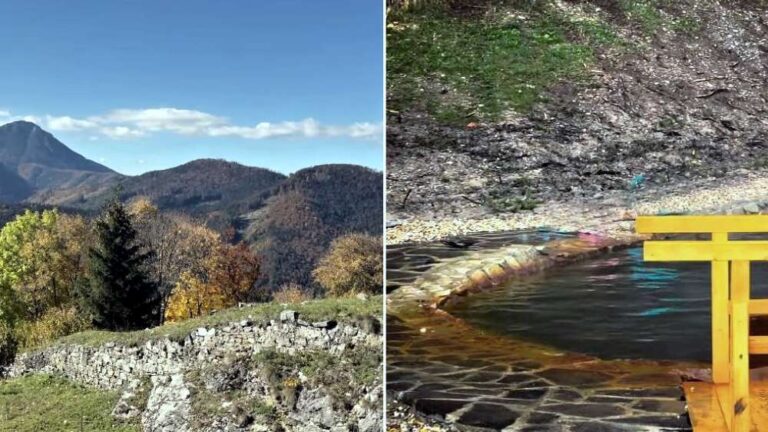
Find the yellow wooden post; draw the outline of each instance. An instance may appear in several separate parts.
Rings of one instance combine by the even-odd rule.
[[[729,263],[725,261],[713,261],[711,265],[712,269],[711,296],[711,318],[712,340],[712,378],[714,383],[723,384],[729,381],[730,369],[729,318]],[[727,241],[727,233],[715,233],[712,241]]]
[[[730,400],[733,405],[731,431],[736,432],[749,432],[751,428],[749,393],[749,315],[748,306],[750,294],[750,261],[733,261],[731,272],[731,378],[730,386],[731,394]]]
[[[768,261],[768,242],[743,240],[730,242],[728,238],[728,233],[768,233],[768,215],[754,216],[702,216],[638,217],[636,225],[637,233],[711,233],[712,241],[646,241],[644,245],[644,259],[650,261],[710,261],[712,276],[712,350],[713,368],[712,377],[719,406],[722,410],[724,423],[730,432],[751,432],[753,417],[757,426],[768,425],[768,420],[761,418],[762,413],[760,406],[760,399],[750,402],[749,354],[768,354],[768,336],[750,336],[750,315],[768,315],[768,299],[750,300],[750,261]]]

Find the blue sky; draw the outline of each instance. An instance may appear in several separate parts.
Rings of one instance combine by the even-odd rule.
[[[285,0],[275,1],[237,0],[45,1],[7,0],[0,3],[0,38],[2,45],[0,92],[0,124],[22,118],[37,122],[77,152],[128,175],[172,167],[199,157],[221,158],[289,173],[304,167],[324,163],[356,163],[383,170],[383,81],[382,0]]]

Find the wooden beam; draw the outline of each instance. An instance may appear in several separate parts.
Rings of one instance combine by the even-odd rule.
[[[768,232],[768,216],[764,215],[716,215],[692,216],[640,216],[636,218],[635,229],[637,233],[714,233],[718,232],[749,233]]]
[[[768,336],[749,336],[749,354],[768,354]]]
[[[732,413],[731,432],[750,432],[751,427],[750,412],[749,377],[749,316],[748,307],[750,292],[750,261],[733,261],[731,269],[731,374],[730,382],[732,409]]]
[[[712,379],[715,384],[726,383],[729,381],[730,368],[729,352],[730,348],[729,343],[729,263],[724,261],[717,261],[712,263],[711,323],[712,337]]]
[[[763,316],[768,315],[768,299],[752,299],[749,303],[749,312],[750,316]]]
[[[727,425],[727,429],[721,432],[732,431],[733,409],[733,405],[731,401],[732,394],[731,393],[731,388],[729,384],[717,384],[715,388],[722,415]]]
[[[721,405],[731,406],[729,384],[717,384],[696,381],[683,383],[686,404],[694,432],[724,432],[729,431],[730,427],[721,411]],[[752,404],[750,412],[752,423],[752,432],[768,432],[768,381],[755,381],[751,384],[750,397]]]
[[[768,241],[740,241],[723,243],[706,241],[645,241],[644,246],[644,260],[650,261],[768,261]]]

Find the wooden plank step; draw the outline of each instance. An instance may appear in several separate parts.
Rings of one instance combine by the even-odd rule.
[[[702,382],[686,382],[683,385],[688,411],[694,432],[716,432],[727,431],[727,425],[721,410],[714,384]]]
[[[690,417],[694,432],[728,432],[728,427],[723,412],[722,405],[729,407],[733,406],[729,403],[730,393],[728,384],[714,384],[707,382],[685,382],[683,387]],[[751,432],[768,432],[768,381],[752,381],[750,391],[750,402],[751,408],[750,412],[752,423]],[[718,395],[722,395],[722,403]]]

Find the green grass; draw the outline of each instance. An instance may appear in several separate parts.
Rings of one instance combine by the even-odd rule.
[[[626,46],[626,41],[620,38],[613,27],[603,21],[596,19],[582,19],[570,22],[569,27],[588,45],[592,47],[622,47]]]
[[[629,21],[637,24],[646,34],[650,35],[657,31],[663,26],[667,26],[674,31],[681,34],[689,36],[693,35],[701,30],[701,24],[698,19],[688,16],[674,16],[664,15],[661,11],[661,6],[665,4],[665,0],[621,0],[619,4]]]
[[[565,36],[570,27],[558,18],[550,15],[535,16],[527,20],[498,19],[474,16],[464,17],[432,11],[421,13],[403,13],[391,15],[387,34],[388,86],[390,109],[399,111],[411,108],[424,109],[442,122],[463,125],[470,121],[499,119],[509,108],[519,112],[528,111],[540,99],[543,90],[560,80],[583,80],[588,78],[587,65],[593,61],[593,50],[585,44],[571,41]],[[584,31],[596,39],[606,41],[612,39],[608,29],[597,25],[586,24]]]
[[[181,340],[200,327],[213,327],[248,319],[258,322],[279,318],[279,313],[287,309],[295,310],[300,313],[300,318],[309,321],[353,319],[358,316],[382,316],[382,296],[374,296],[365,301],[354,298],[332,298],[310,301],[303,304],[285,306],[275,303],[267,303],[250,307],[229,309],[215,314],[176,323],[172,323],[151,329],[129,332],[87,331],[75,334],[59,339],[51,344],[73,344],[89,346],[98,346],[111,342],[131,346],[140,345],[149,340],[153,340],[167,337],[173,340]]]
[[[424,14],[402,14],[389,26],[387,55],[390,108],[397,111],[419,106],[444,123],[463,125],[470,121],[499,119],[506,110],[526,111],[539,100],[542,90],[562,79],[579,80],[586,78],[586,65],[592,61],[592,50],[585,45],[568,41],[562,28],[545,19],[525,23],[482,19],[475,17],[460,17],[432,12]]]
[[[672,27],[676,32],[691,35],[701,30],[701,23],[696,19],[688,17],[681,17],[673,20],[672,23]]]
[[[525,114],[539,101],[545,101],[546,90],[558,82],[588,83],[591,77],[590,68],[596,57],[596,52],[620,55],[633,52],[645,46],[642,40],[626,40],[619,34],[617,24],[641,29],[643,35],[651,36],[664,26],[689,37],[701,29],[697,19],[686,16],[671,16],[661,11],[667,0],[619,0],[618,4],[627,21],[614,23],[598,13],[586,16],[569,15],[548,1],[536,2],[535,8],[528,2],[506,2],[502,0],[473,8],[475,14],[462,9],[453,9],[445,2],[439,7],[428,1],[428,6],[390,12],[387,25],[388,109],[395,112],[414,110],[429,113],[441,123],[460,126],[479,121],[493,122],[501,120],[509,110]]]
[[[133,424],[120,423],[112,418],[110,413],[119,398],[116,393],[89,389],[74,384],[66,380],[46,375],[31,375],[24,377],[0,382],[0,431],[27,432],[78,432],[83,431],[92,432],[101,431],[138,432],[142,429],[137,423]],[[84,428],[80,428],[82,419]]]
[[[318,380],[326,384],[331,384],[324,381],[330,378],[337,379],[341,375],[347,375],[353,378],[354,382],[348,384],[359,385],[371,385],[380,374],[382,355],[377,349],[365,347],[359,347],[348,351],[341,358],[326,351],[304,351],[293,355],[279,352],[273,350],[263,351],[253,357],[253,361],[257,364],[263,366],[267,365],[280,374],[295,370],[300,371],[311,380]]]
[[[533,210],[541,203],[535,199],[527,196],[517,197],[499,196],[486,199],[486,205],[494,211],[496,212],[509,213],[517,213],[517,212]]]
[[[666,23],[660,11],[658,2],[654,0],[620,0],[620,5],[629,19],[634,22],[637,22],[646,33],[653,33]]]
[[[324,388],[336,403],[350,406],[357,402],[356,398],[362,386],[371,386],[376,380],[381,378],[382,372],[383,355],[379,347],[371,347],[361,346],[345,351],[343,356],[335,356],[325,351],[305,351],[294,354],[281,353],[273,350],[263,351],[253,357],[252,361],[260,369],[270,371],[272,375],[271,382],[272,390],[281,393],[299,384],[299,372],[305,376],[313,388]]]

